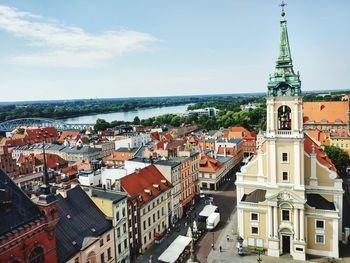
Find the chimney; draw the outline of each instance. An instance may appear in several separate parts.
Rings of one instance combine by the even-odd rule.
[[[227,157],[227,147],[225,143],[224,148],[224,157]]]

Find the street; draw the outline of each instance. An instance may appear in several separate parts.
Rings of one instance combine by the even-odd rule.
[[[207,263],[207,258],[212,249],[212,244],[214,244],[214,249],[219,251],[219,247],[215,247],[216,240],[217,240],[220,234],[224,228],[233,210],[236,206],[236,194],[234,182],[231,178],[231,180],[222,185],[219,191],[210,191],[210,193],[214,198],[214,205],[217,205],[219,207],[220,217],[221,220],[218,226],[212,231],[206,233],[197,246],[196,251],[197,256],[198,260],[202,263]]]
[[[204,235],[196,246],[196,252],[197,256],[201,263],[207,262],[207,258],[212,248],[211,247],[214,237],[214,244],[217,239],[224,228],[229,217],[231,213],[236,205],[236,195],[234,182],[231,177],[231,181],[228,181],[223,184],[218,191],[207,191],[206,194],[211,194],[214,198],[214,203],[212,204],[219,206],[220,218],[220,222],[214,231],[208,232]],[[168,237],[163,240],[161,244],[155,244],[148,250],[144,254],[139,256],[134,262],[141,263],[158,262],[158,258],[163,252],[175,239],[179,235],[186,235],[188,229],[185,225],[186,220],[185,215],[179,222],[181,227],[179,232],[174,228]],[[205,205],[204,200],[201,200],[200,203],[195,205],[195,208],[192,214],[192,218],[196,218]],[[214,247],[214,249],[220,249],[215,247]]]

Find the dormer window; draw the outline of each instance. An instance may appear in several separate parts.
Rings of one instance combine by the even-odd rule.
[[[323,119],[322,118],[321,123],[328,123],[328,120],[327,119]]]

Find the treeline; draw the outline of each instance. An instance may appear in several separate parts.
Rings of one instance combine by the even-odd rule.
[[[221,111],[215,116],[209,117],[211,116],[205,115],[191,114],[187,116],[172,114],[168,114],[141,120],[136,116],[132,124],[155,127],[160,127],[165,125],[169,126],[178,127],[184,124],[196,124],[201,129],[211,130],[230,127],[231,126],[241,126],[253,131],[265,130],[266,126],[266,108],[264,103],[259,107],[250,111],[246,110],[230,111],[225,110]],[[131,124],[130,122],[113,122],[109,123],[102,119],[98,119],[95,126],[95,130],[103,130],[123,124]]]
[[[208,97],[205,96],[201,97],[167,97],[139,98],[117,99],[112,99],[108,100],[104,99],[98,100],[88,100],[66,101],[58,101],[48,102],[8,104],[0,106],[0,122],[12,119],[34,117],[40,117],[57,119],[61,119],[80,116],[95,114],[115,112],[125,112],[139,109],[159,107],[183,105],[186,104],[212,100],[214,98],[209,96]]]

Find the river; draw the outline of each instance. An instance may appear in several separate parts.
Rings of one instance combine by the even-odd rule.
[[[95,124],[97,119],[104,119],[109,122],[114,121],[133,121],[135,116],[137,116],[141,119],[146,119],[148,118],[165,114],[172,114],[185,113],[189,104],[186,105],[172,106],[152,108],[142,109],[137,110],[133,111],[121,112],[116,112],[100,114],[88,115],[77,117],[70,118],[62,120],[71,124]]]

